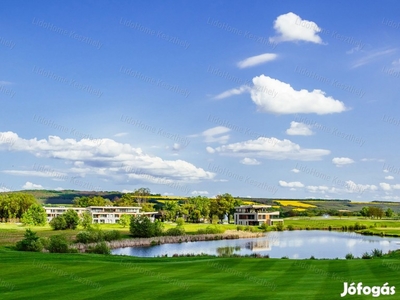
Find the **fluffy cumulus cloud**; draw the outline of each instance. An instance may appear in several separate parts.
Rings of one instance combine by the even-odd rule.
[[[322,30],[316,23],[311,21],[303,20],[297,15],[291,12],[278,16],[274,23],[274,28],[277,35],[268,39],[272,43],[289,42],[293,42],[302,41],[315,43],[322,44],[322,39],[317,35]]]
[[[278,56],[277,54],[271,53],[266,53],[259,55],[246,58],[246,59],[241,61],[237,64],[239,68],[246,68],[258,65],[271,61],[275,60]]]
[[[298,173],[301,171],[295,168],[290,171],[294,173]]]
[[[336,157],[332,159],[332,163],[336,165],[338,167],[339,167],[350,164],[354,163],[354,160],[350,159],[351,158],[341,157]]]
[[[400,184],[397,184],[391,185],[387,183],[381,183],[379,184],[382,190],[383,189],[385,191],[398,190],[400,190]]]
[[[271,159],[290,159],[308,161],[315,160],[319,160],[324,156],[330,154],[330,150],[320,149],[303,149],[298,144],[294,143],[287,139],[281,140],[273,137],[271,138],[259,137],[258,139],[235,143],[221,146],[214,149],[213,150],[217,153],[228,155],[247,157],[255,156],[268,158]]]
[[[324,92],[317,89],[310,92],[310,91],[304,89],[300,90],[296,90],[288,84],[264,75],[261,75],[253,78],[253,82],[254,86],[251,89],[251,98],[258,107],[260,111],[277,114],[315,113],[320,115],[327,114],[344,112],[346,108],[343,102],[336,100],[329,96],[326,96]]]
[[[303,185],[302,183],[297,181],[295,182],[288,182],[280,180],[279,183],[279,185],[283,187],[298,188],[304,187],[304,183]]]
[[[130,179],[136,179],[144,181],[167,184],[173,182],[195,181],[212,179],[216,174],[207,171],[183,160],[165,160],[159,157],[150,155],[145,153],[139,148],[135,148],[128,144],[119,143],[111,139],[98,139],[100,140],[86,139],[79,140],[71,139],[65,139],[55,136],[49,136],[48,139],[24,139],[12,132],[1,133],[7,138],[0,140],[0,150],[9,150],[14,151],[27,152],[32,154],[39,158],[47,158],[63,160],[73,165],[72,171],[81,175],[92,174],[113,178]],[[10,139],[14,142],[9,143]]]
[[[247,165],[259,165],[262,163],[257,160],[258,159],[248,158],[247,157],[243,159],[239,162],[242,164]]]
[[[35,184],[31,182],[27,181],[29,182],[27,182],[21,187],[24,189],[30,190],[39,189],[43,189],[43,186],[39,184]]]
[[[311,126],[309,125],[304,124],[304,123],[292,121],[290,124],[290,128],[286,130],[286,134],[291,135],[299,135],[308,136],[313,134],[313,131],[311,130]]]
[[[390,176],[386,176],[385,179],[389,180],[393,180],[395,178],[393,176],[389,175]]]

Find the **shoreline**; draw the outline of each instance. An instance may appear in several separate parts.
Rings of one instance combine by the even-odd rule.
[[[265,233],[256,232],[258,233],[244,231],[228,230],[226,232],[219,234],[201,234],[193,235],[171,236],[162,236],[147,238],[133,238],[106,242],[107,246],[111,249],[123,248],[130,247],[148,247],[154,245],[168,244],[188,242],[205,241],[228,239],[253,238],[262,237]],[[95,246],[97,243],[82,244],[84,243],[77,243],[71,246],[76,249],[81,253],[85,252],[91,246]]]

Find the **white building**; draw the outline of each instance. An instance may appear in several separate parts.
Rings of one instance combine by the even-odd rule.
[[[58,207],[44,207],[47,215],[47,221],[50,222],[54,218],[64,213],[68,210],[71,209],[77,212],[80,217],[84,212],[88,212],[92,215],[93,223],[98,223],[113,224],[118,223],[122,215],[145,215],[149,217],[151,221],[154,221],[154,217],[157,212],[141,212],[142,207],[128,207],[106,206],[100,206],[78,207],[65,207],[62,206]]]
[[[240,225],[254,225],[258,226],[266,223],[271,226],[278,222],[282,222],[283,224],[283,219],[279,218],[279,211],[267,211],[273,206],[267,205],[242,205],[235,208],[234,218],[235,224]]]

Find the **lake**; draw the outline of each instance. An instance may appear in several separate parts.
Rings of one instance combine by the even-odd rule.
[[[192,242],[185,242],[177,244],[165,244],[148,247],[132,247],[113,249],[111,254],[120,255],[126,255],[142,257],[153,257],[167,255],[170,257],[175,254],[199,254],[203,253],[211,255],[232,254],[244,255],[258,253],[262,255],[268,255],[272,258],[280,258],[284,256],[295,259],[297,258],[301,259],[313,257],[318,258],[345,258],[346,254],[351,253],[356,257],[361,257],[363,253],[370,252],[374,249],[379,249],[386,253],[390,250],[400,249],[400,238],[394,238],[374,236],[366,236],[354,233],[311,230],[313,231],[294,231],[272,232],[266,233],[264,237],[241,239]]]

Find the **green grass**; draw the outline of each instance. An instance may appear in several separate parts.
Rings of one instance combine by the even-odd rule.
[[[142,258],[80,254],[57,254],[18,252],[0,248],[1,263],[0,288],[1,299],[160,299],[319,299],[340,299],[340,294],[343,290],[343,282],[361,282],[368,286],[383,285],[386,281],[391,285],[400,285],[399,272],[400,261],[396,259],[346,260],[296,260],[237,258]],[[372,296],[364,297],[351,296],[352,299],[371,299]],[[399,299],[396,295],[383,297],[387,299]]]
[[[330,225],[334,228],[341,228],[341,226],[346,226],[353,225],[357,222],[368,227],[373,226],[376,224],[377,228],[381,228],[388,227],[397,229],[400,234],[400,220],[371,219],[366,219],[362,217],[341,217],[343,218],[335,217],[326,218],[322,217],[318,217],[306,218],[308,217],[299,218],[293,217],[295,218],[285,218],[284,223],[285,227],[289,225],[293,225],[295,229],[306,229],[307,226],[314,229],[327,229]]]

